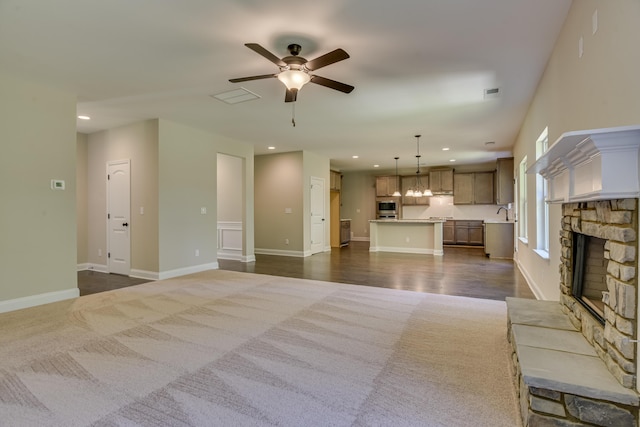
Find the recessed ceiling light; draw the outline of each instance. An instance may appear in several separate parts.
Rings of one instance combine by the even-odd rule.
[[[496,143],[493,141],[489,141],[485,142],[485,144],[486,146],[493,145]]]
[[[360,157],[356,155],[353,155],[352,157],[353,159],[357,159]]]
[[[448,151],[451,149],[447,147],[445,147],[441,149],[443,150],[441,151]]]
[[[84,120],[88,120],[92,119],[88,116],[84,115],[80,115],[76,117],[79,119]]]
[[[380,165],[376,164],[374,164],[373,167],[375,168],[379,168]]]
[[[450,159],[449,162],[454,162],[457,160],[455,159]]]
[[[268,150],[275,150],[276,147],[272,146],[270,146],[266,148],[268,148]]]

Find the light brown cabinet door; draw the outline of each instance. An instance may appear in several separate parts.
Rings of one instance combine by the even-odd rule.
[[[497,160],[496,185],[496,203],[500,205],[505,205],[514,201],[514,158],[501,158]]]
[[[340,172],[330,171],[330,190],[339,191],[341,190],[341,176]]]
[[[455,221],[446,221],[443,225],[443,244],[455,244]]]
[[[474,204],[474,173],[456,173],[454,176],[454,204]]]
[[[468,244],[473,245],[483,245],[484,241],[483,230],[482,226],[478,227],[471,227],[469,228],[468,237]]]
[[[474,204],[494,204],[494,172],[479,172],[474,174]]]
[[[397,184],[398,180],[396,176],[377,176],[376,179],[376,197],[383,197],[392,196],[394,192],[395,192],[397,188]]]
[[[446,170],[434,170],[430,171],[429,176],[429,182],[431,191],[435,193],[439,193],[446,192],[448,193],[453,192],[454,188],[453,183],[453,171],[451,168]]]
[[[454,176],[454,204],[494,204],[494,172],[476,172],[474,173],[456,173]]]

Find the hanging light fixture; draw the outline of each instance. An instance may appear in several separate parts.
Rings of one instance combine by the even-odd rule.
[[[405,196],[408,197],[429,197],[433,195],[430,189],[426,188],[423,191],[420,180],[420,169],[419,162],[421,156],[419,152],[419,139],[421,135],[415,135],[417,142],[417,153],[416,157],[417,161],[416,180],[416,184],[415,189],[409,188]]]
[[[396,164],[396,189],[392,195],[394,197],[401,197],[401,193],[399,191],[400,185],[399,185],[398,166],[398,161],[399,157],[395,156],[397,157],[394,157]]]

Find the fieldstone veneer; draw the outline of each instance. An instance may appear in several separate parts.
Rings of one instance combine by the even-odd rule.
[[[561,236],[560,299],[563,309],[575,327],[579,329],[587,340],[594,348],[597,354],[605,363],[607,368],[620,384],[627,388],[634,388],[637,382],[635,345],[633,341],[637,335],[637,261],[638,199],[619,199],[611,200],[562,204],[563,214]],[[603,294],[605,325],[601,325],[571,294],[572,276],[573,232],[600,238],[605,240],[605,257],[608,261],[606,280],[608,291]]]

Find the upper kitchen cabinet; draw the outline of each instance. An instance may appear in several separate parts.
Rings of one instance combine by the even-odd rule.
[[[454,204],[494,204],[494,172],[474,172],[472,173],[458,173],[454,174]]]
[[[381,197],[392,196],[395,191],[400,191],[398,185],[399,177],[395,176],[376,176],[376,196]]]
[[[447,168],[449,169],[434,169],[429,172],[429,179],[430,189],[434,195],[441,194],[453,194],[454,189],[453,178],[453,169]]]
[[[341,191],[341,181],[342,175],[338,172],[331,170],[330,171],[330,190],[337,191]]]
[[[514,158],[501,158],[497,159],[496,180],[496,204],[503,205],[514,202]]]

